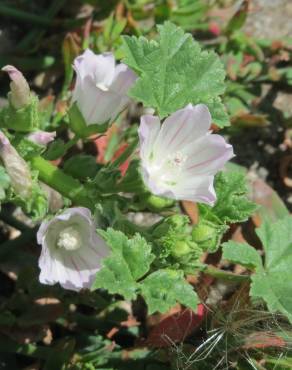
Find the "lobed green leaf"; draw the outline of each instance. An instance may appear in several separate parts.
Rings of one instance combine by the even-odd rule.
[[[121,294],[127,299],[135,299],[138,287],[137,280],[141,278],[149,271],[150,265],[154,258],[153,254],[151,252],[151,246],[137,233],[132,239],[128,239],[126,235],[119,231],[108,228],[107,231],[99,230],[99,232],[111,249],[112,251],[109,257],[104,259],[102,269],[96,274],[96,278],[92,288],[94,289],[101,288],[108,290],[111,294]]]
[[[224,258],[243,265],[253,265],[256,269],[256,273],[251,276],[252,282],[250,293],[252,297],[262,298],[266,303],[270,312],[279,312],[287,317],[292,324],[292,281],[291,276],[292,254],[292,217],[288,216],[272,224],[268,222],[264,222],[261,227],[257,230],[257,234],[263,244],[265,255],[265,261],[263,265],[255,249],[253,253],[251,246],[244,244],[239,244],[231,242],[227,243],[224,248]]]
[[[224,80],[225,76],[224,68],[219,58],[214,52],[202,51],[200,45],[193,38],[191,34],[185,33],[182,29],[168,21],[158,27],[159,36],[157,40],[148,40],[144,37],[123,36],[125,58],[122,60],[140,76],[128,94],[133,98],[141,102],[147,107],[155,108],[161,118],[170,114],[190,103],[194,104],[203,103],[209,107],[214,121],[218,126],[223,127],[229,125],[228,117],[223,105],[219,96],[224,92],[225,88]]]
[[[183,272],[169,269],[162,269],[154,272],[144,279],[140,285],[142,297],[143,296],[148,306],[149,315],[157,311],[161,312],[165,312],[168,310],[178,302],[196,311],[199,301],[196,293],[190,284],[184,279]]]

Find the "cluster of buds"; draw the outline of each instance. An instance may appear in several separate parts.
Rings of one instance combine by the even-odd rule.
[[[166,218],[155,227],[152,234],[156,245],[158,249],[157,252],[161,261],[164,261],[165,266],[174,265],[182,266],[186,271],[189,267],[190,271],[197,263],[202,251],[195,241],[192,239],[191,230],[188,217],[183,215],[174,215]]]

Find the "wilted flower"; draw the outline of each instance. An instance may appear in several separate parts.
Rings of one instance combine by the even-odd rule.
[[[75,59],[74,66],[77,76],[76,84],[73,94],[73,101],[75,101],[85,120],[87,125],[94,124],[102,124],[108,121],[113,121],[120,112],[125,108],[129,101],[127,94],[128,90],[132,85],[136,78],[134,72],[123,63],[116,65],[113,53],[94,54],[91,50],[87,49],[84,53]]]
[[[194,106],[190,104],[183,109],[177,111],[167,118],[161,126],[159,118],[152,115],[142,115],[139,131],[140,145],[140,153],[142,165],[142,175],[146,184],[155,195],[159,195],[179,200],[189,200],[213,205],[216,199],[216,195],[213,185],[214,175],[224,166],[225,162],[234,156],[232,146],[226,143],[222,136],[213,134],[209,131],[211,123],[211,117],[207,106],[201,104]]]
[[[56,135],[56,132],[36,131],[31,133],[26,137],[29,139],[29,140],[39,145],[41,145],[45,146],[55,139]]]
[[[7,137],[0,130],[0,157],[10,178],[12,187],[15,193],[24,199],[29,197],[31,195],[32,187],[32,180],[29,167],[25,161],[18,153],[15,148],[11,145]]]
[[[93,282],[96,273],[100,268],[101,259],[107,255],[109,250],[106,244],[96,232],[96,227],[89,209],[80,207],[66,209],[62,214],[55,216],[52,220],[43,222],[40,227],[37,234],[37,242],[42,245],[42,250],[39,262],[39,266],[41,270],[39,279],[41,283],[51,285],[59,282],[63,288],[77,291],[83,288],[89,288]]]
[[[7,72],[12,82],[10,84],[11,93],[10,96],[10,101],[12,105],[15,109],[19,109],[24,107],[28,105],[30,102],[30,89],[28,84],[22,73],[13,66],[9,65],[8,65],[4,67],[3,66],[2,71]]]

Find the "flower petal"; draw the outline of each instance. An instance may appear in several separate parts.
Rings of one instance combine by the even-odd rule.
[[[156,142],[155,152],[157,149],[157,155],[162,155],[162,152],[174,152],[183,148],[188,144],[196,140],[203,135],[206,134],[210,127],[211,123],[211,116],[206,105],[201,104],[193,106],[191,104],[167,117],[163,124]]]
[[[213,184],[214,180],[214,176],[202,176],[193,178],[189,181],[187,178],[184,182],[182,178],[181,183],[176,186],[173,190],[173,195],[176,199],[181,200],[186,200],[203,203],[210,205],[214,205],[216,199],[216,195]]]
[[[143,115],[141,118],[139,127],[138,132],[140,143],[140,154],[142,158],[143,159],[148,160],[150,154],[153,149],[153,147],[159,133],[160,127],[160,121],[158,117],[151,115]]]
[[[120,64],[116,66],[113,80],[110,87],[110,91],[112,91],[120,95],[126,95],[128,91],[133,84],[137,78],[136,74],[132,71],[129,67],[122,63],[120,63]]]
[[[188,158],[184,165],[183,172],[187,173],[189,177],[200,175],[212,175],[221,170],[227,161],[233,157],[234,157],[233,148],[230,144],[227,144],[224,138],[219,135],[212,134],[204,136],[193,144],[184,149],[184,154],[187,154]]]
[[[112,82],[114,76],[115,70],[115,61],[114,57],[112,53],[105,53],[97,55],[92,52],[91,50],[87,49],[83,54],[77,57],[74,61],[74,68],[77,74],[82,81],[86,76],[90,76],[97,83],[103,84],[107,86]]]

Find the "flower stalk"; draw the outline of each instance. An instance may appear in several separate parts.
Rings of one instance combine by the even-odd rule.
[[[203,272],[207,275],[209,275],[217,279],[219,279],[223,280],[237,283],[246,282],[250,281],[250,276],[248,275],[241,275],[233,273],[228,271],[224,271],[220,269],[210,266],[208,266]]]
[[[84,186],[77,180],[70,176],[66,174],[60,169],[55,166],[48,161],[39,156],[31,159],[31,167],[39,172],[39,179],[49,186],[56,190],[64,196],[68,198],[74,203],[88,208],[93,209],[93,205],[91,200],[88,196],[87,192]]]

